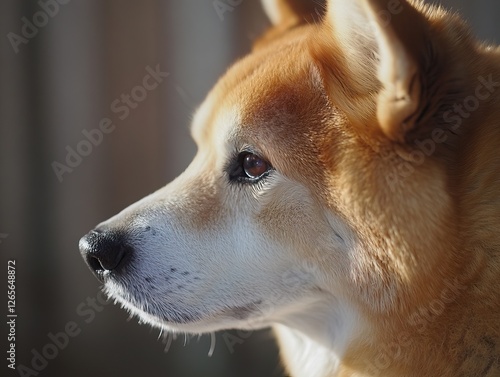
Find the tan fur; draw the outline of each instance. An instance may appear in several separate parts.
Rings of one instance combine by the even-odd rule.
[[[371,322],[374,333],[348,349],[340,376],[366,375],[370,365],[379,365],[380,376],[500,376],[500,194],[500,94],[495,91],[460,127],[458,138],[450,134],[449,143],[437,146],[438,151],[421,165],[415,165],[415,171],[409,178],[401,179],[393,193],[388,188],[386,179],[403,160],[399,156],[414,150],[413,140],[428,137],[433,129],[439,126],[439,106],[461,101],[474,93],[478,78],[492,75],[495,81],[500,81],[500,56],[498,48],[490,48],[475,41],[459,18],[442,10],[424,6],[418,2],[409,2],[425,17],[435,55],[423,78],[430,85],[442,86],[427,91],[424,100],[439,102],[428,107],[436,111],[433,118],[424,120],[414,134],[410,134],[403,145],[386,139],[378,131],[375,96],[365,89],[376,88],[379,84],[351,66],[342,55],[343,49],[328,32],[326,24],[306,25],[270,42],[266,50],[260,42],[257,54],[265,54],[267,75],[262,75],[262,85],[273,89],[260,93],[261,101],[244,108],[258,115],[247,115],[258,119],[248,124],[258,125],[257,133],[270,143],[269,149],[288,150],[294,163],[270,152],[271,158],[285,174],[308,183],[330,208],[343,216],[363,238],[366,255],[358,254],[358,266],[353,270],[357,284],[352,289],[352,299],[358,302]],[[302,85],[299,72],[306,74],[309,64],[318,64],[326,81],[329,103],[322,98],[311,98],[310,88]],[[440,297],[451,281],[459,288],[456,294],[439,315],[433,314],[423,327],[409,325],[433,305],[441,307]],[[259,120],[268,116],[268,108],[290,116],[290,121],[269,125]],[[386,354],[384,362],[376,359],[392,346],[396,355]],[[400,336],[411,338],[401,345]],[[428,51],[421,50],[423,60]],[[405,25],[411,31],[414,25]],[[377,305],[373,305],[374,293]]]
[[[230,70],[212,94],[227,107],[238,105],[244,112],[242,126],[237,138],[255,143],[280,172],[306,185],[331,209],[343,217],[363,239],[365,254],[359,254],[352,272],[355,285],[349,287],[352,297],[369,319],[374,333],[349,349],[344,359],[341,376],[361,375],[375,364],[383,376],[486,376],[500,374],[498,359],[500,352],[500,220],[499,95],[495,92],[460,128],[460,138],[451,136],[448,145],[439,145],[436,155],[428,157],[409,178],[402,178],[393,193],[388,187],[387,175],[398,175],[397,165],[406,161],[399,156],[413,151],[412,140],[426,137],[440,122],[429,118],[402,145],[385,138],[378,125],[375,90],[379,85],[376,80],[370,80],[375,68],[367,63],[365,72],[356,71],[343,55],[343,49],[331,34],[328,22],[296,27],[298,16],[289,23],[295,27],[289,33],[273,30],[258,42],[255,52]],[[436,95],[425,100],[452,103],[473,94],[478,77],[492,75],[500,81],[499,53],[478,43],[468,35],[468,29],[456,16],[412,2],[427,20],[435,55],[423,77],[431,87],[426,93]],[[283,218],[295,218],[288,208],[277,208],[271,204],[256,218],[263,226],[287,237],[297,232],[305,221],[282,223]],[[433,304],[441,308],[440,296],[454,283],[458,291],[440,315],[429,314]],[[205,132],[217,133],[207,125]],[[321,75],[313,86],[314,75]],[[322,256],[308,255],[313,260]]]

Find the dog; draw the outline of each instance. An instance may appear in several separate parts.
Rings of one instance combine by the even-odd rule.
[[[253,329],[271,326],[276,334],[285,368],[293,377],[368,376],[489,376],[500,375],[500,48],[476,41],[460,16],[418,0],[328,0],[322,8],[317,1],[263,0],[272,27],[256,41],[251,54],[234,64],[215,86],[194,116],[191,132],[199,151],[185,172],[169,184],[102,223],[80,240],[80,251],[91,270],[104,283],[106,292],[141,320],[169,331],[203,333],[232,328]]]

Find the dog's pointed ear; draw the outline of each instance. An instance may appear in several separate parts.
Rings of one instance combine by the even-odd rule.
[[[379,83],[376,115],[381,129],[388,138],[395,141],[403,141],[407,133],[414,128],[420,111],[424,107],[422,101],[424,73],[430,50],[429,25],[424,15],[405,0],[329,0],[327,14],[325,21],[343,54],[351,74],[361,78],[365,83],[373,81],[368,75],[377,76]]]
[[[264,9],[268,17],[274,26],[291,26],[307,22],[313,22],[315,15],[319,20],[321,14],[320,10],[322,7],[320,6],[321,2],[315,2],[311,0],[261,0]]]
[[[261,0],[264,9],[273,26],[254,42],[253,49],[258,49],[268,44],[284,34],[289,30],[299,25],[307,23],[317,23],[323,20],[326,7],[325,0]]]

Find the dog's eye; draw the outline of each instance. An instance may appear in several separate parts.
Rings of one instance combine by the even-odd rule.
[[[251,153],[248,153],[243,156],[242,165],[243,171],[245,172],[246,176],[252,179],[257,179],[264,175],[269,169],[269,164],[263,159],[256,155]]]
[[[271,169],[270,163],[256,154],[249,152],[240,152],[236,159],[231,162],[227,169],[231,181],[235,181],[243,183],[256,183],[262,178],[266,176]]]

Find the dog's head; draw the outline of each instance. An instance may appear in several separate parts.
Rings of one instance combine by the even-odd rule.
[[[199,151],[188,169],[174,181],[106,221],[81,240],[80,247],[85,259],[111,296],[146,321],[159,326],[191,332],[203,332],[226,328],[253,328],[279,323],[300,327],[306,322],[318,323],[322,315],[357,324],[370,314],[393,313],[416,304],[435,288],[433,284],[459,263],[440,251],[449,240],[449,228],[453,226],[450,200],[443,166],[454,141],[446,128],[440,136],[449,138],[444,149],[439,146],[427,156],[414,144],[440,125],[442,111],[452,98],[457,69],[450,57],[454,53],[439,46],[445,27],[438,23],[442,13],[409,1],[356,0],[350,1],[330,0],[323,9],[314,2],[308,7],[292,1],[266,1],[266,8],[275,26],[257,42],[251,54],[234,65],[214,87],[196,113],[191,131]]]

